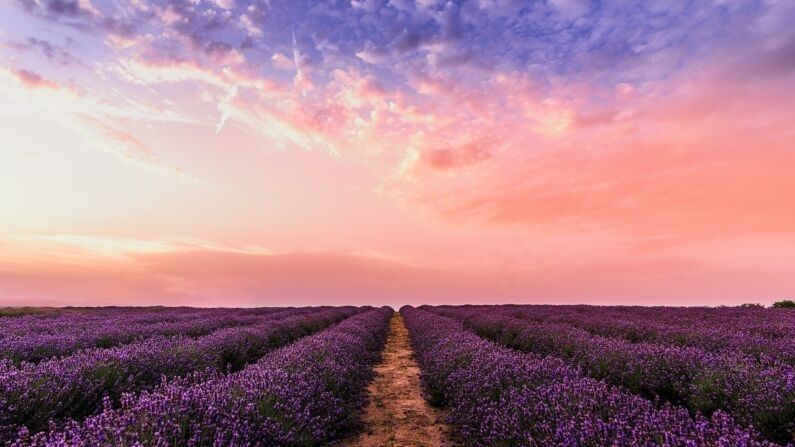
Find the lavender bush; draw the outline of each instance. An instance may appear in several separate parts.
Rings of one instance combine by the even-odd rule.
[[[444,307],[430,309],[435,312],[461,320],[466,327],[489,339],[524,352],[555,356],[579,367],[590,376],[623,387],[632,392],[651,399],[658,399],[687,407],[693,413],[710,415],[719,410],[729,413],[744,425],[752,425],[768,439],[782,443],[795,440],[795,367],[772,358],[762,361],[753,356],[728,353],[712,353],[695,347],[681,347],[648,343],[632,343],[625,340],[596,336],[570,325],[521,319],[502,314],[499,309],[479,307],[469,308]]]
[[[253,324],[260,321],[260,316],[285,310],[278,308],[246,309],[158,309],[157,313],[149,309],[129,309],[112,308],[99,311],[93,311],[13,318],[0,318],[0,359],[8,359],[14,362],[36,362],[50,358],[68,355],[81,349],[117,346],[155,336],[169,336],[180,335],[194,337],[201,336],[223,327]]]
[[[795,365],[795,313],[774,309],[746,308],[670,308],[662,307],[652,308],[593,306],[529,306],[497,306],[489,308],[490,312],[498,311],[504,314],[538,322],[569,324],[593,334],[613,338],[620,338],[635,343],[644,342],[667,345],[699,348],[710,352],[743,353],[754,356],[760,360],[777,359]]]
[[[93,446],[311,446],[323,444],[344,434],[355,422],[364,399],[364,389],[371,376],[371,367],[384,343],[392,309],[382,308],[361,313],[315,335],[304,338],[272,353],[259,362],[236,373],[225,376],[218,374],[208,380],[196,382],[188,379],[177,379],[163,384],[151,392],[124,395],[120,409],[107,408],[101,414],[87,418],[83,423],[71,422],[61,431],[56,430],[31,436],[24,433],[11,445],[18,446],[43,446],[60,445]]]
[[[448,407],[450,421],[465,444],[475,446],[652,446],[774,446],[750,431],[739,426],[725,413],[717,411],[708,419],[698,415],[693,419],[686,410],[665,404],[657,408],[652,402],[595,379],[582,376],[579,370],[556,358],[523,354],[485,340],[466,330],[460,322],[419,309],[404,307],[401,311],[411,334],[413,347],[422,371],[422,381],[431,401]]]
[[[155,386],[165,377],[175,377],[209,368],[224,372],[238,370],[247,363],[257,360],[269,351],[324,328],[360,311],[355,307],[341,308],[301,308],[282,313],[261,315],[259,324],[222,329],[195,339],[184,337],[168,338],[160,337],[114,348],[88,350],[61,359],[17,366],[7,361],[0,364],[0,442],[14,436],[22,426],[32,433],[45,429],[51,420],[59,421],[65,418],[82,418],[102,409],[103,397],[112,405],[117,404],[123,393],[140,391]]]

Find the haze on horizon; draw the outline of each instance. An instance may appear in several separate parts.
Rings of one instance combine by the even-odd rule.
[[[795,295],[795,61],[795,2],[781,0],[650,1],[374,0],[328,1],[224,0],[17,0],[0,2],[0,305],[56,305],[147,304],[221,306],[521,302],[668,305],[767,303]]]

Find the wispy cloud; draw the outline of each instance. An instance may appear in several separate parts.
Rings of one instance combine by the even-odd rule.
[[[5,110],[16,115],[24,113],[40,119],[44,116],[50,116],[54,120],[65,124],[84,136],[86,144],[115,156],[122,161],[157,172],[173,180],[195,180],[178,168],[168,166],[144,143],[140,139],[110,123],[126,120],[165,121],[174,120],[181,121],[185,119],[174,114],[164,113],[139,102],[129,101],[125,98],[110,100],[94,97],[77,87],[73,82],[65,83],[48,79],[30,70],[9,68],[3,71],[5,79],[15,81],[22,91],[8,83],[0,86],[0,91],[5,92],[6,103]],[[30,95],[24,90],[35,90],[38,95],[35,102],[30,101]]]
[[[56,82],[46,79],[40,75],[33,71],[25,69],[10,69],[9,73],[19,81],[24,87],[36,89],[37,88],[46,88],[56,90],[58,90],[66,87],[58,82]]]

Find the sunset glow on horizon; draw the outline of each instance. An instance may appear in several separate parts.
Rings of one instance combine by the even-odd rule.
[[[780,0],[602,2],[586,0],[359,0],[331,1],[223,0],[11,0],[0,3],[0,305],[135,305],[262,306],[334,304],[543,303],[670,305],[768,304],[795,294],[795,2]]]

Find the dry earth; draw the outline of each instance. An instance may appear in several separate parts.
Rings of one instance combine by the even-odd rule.
[[[448,427],[443,423],[443,415],[441,411],[430,406],[422,396],[419,379],[420,372],[411,348],[409,334],[399,313],[395,313],[391,319],[388,337],[381,362],[374,367],[375,378],[368,388],[369,402],[363,417],[364,429],[358,436],[341,443],[345,447],[413,447],[450,446],[454,444],[447,440]]]

